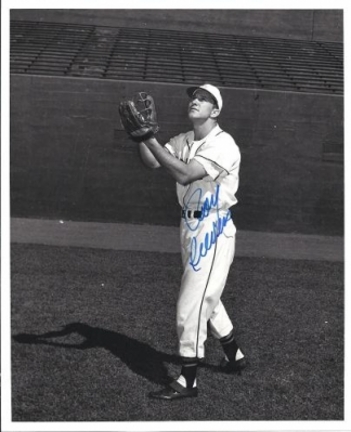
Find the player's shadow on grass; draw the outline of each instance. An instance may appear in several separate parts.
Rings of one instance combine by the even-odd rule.
[[[125,335],[112,331],[95,327],[80,323],[72,323],[65,326],[62,330],[49,332],[42,334],[19,334],[12,337],[18,343],[40,344],[64,348],[82,349],[82,350],[99,347],[107,349],[114,355],[121,359],[133,372],[144,377],[150,381],[159,384],[166,384],[170,379],[165,363],[180,364],[180,357],[168,354],[158,351],[147,344],[136,340]],[[82,342],[77,344],[57,342],[49,339],[68,336],[75,333],[85,338]],[[206,367],[212,367],[209,365],[203,365]]]

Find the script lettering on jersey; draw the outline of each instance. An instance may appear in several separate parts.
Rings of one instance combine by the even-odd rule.
[[[218,237],[222,234],[225,227],[231,219],[231,213],[229,209],[224,216],[219,216],[219,195],[220,185],[217,185],[214,193],[208,198],[206,198],[201,206],[200,205],[203,194],[202,188],[197,188],[188,199],[188,202],[197,202],[198,204],[197,208],[201,211],[201,217],[194,222],[192,218],[192,223],[185,217],[185,222],[190,231],[196,232],[199,228],[201,223],[209,216],[211,210],[216,210],[217,219],[212,222],[209,230],[205,232],[204,236],[202,237],[202,241],[199,241],[197,235],[195,235],[191,238],[189,263],[194,271],[198,271],[202,268],[199,267],[202,257],[203,259],[216,243]],[[184,210],[188,209],[188,205],[185,205]]]

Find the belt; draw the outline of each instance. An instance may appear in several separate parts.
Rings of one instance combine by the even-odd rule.
[[[188,211],[182,210],[181,215],[181,216],[183,219],[188,218],[186,219],[191,219],[195,218],[196,219],[200,219],[202,215],[202,212],[198,210],[193,211],[191,210],[186,210]]]

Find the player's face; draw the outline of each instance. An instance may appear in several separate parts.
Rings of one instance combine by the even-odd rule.
[[[218,109],[215,101],[211,94],[204,90],[198,89],[193,95],[189,103],[188,108],[188,112],[189,118],[194,120],[197,119],[203,119],[205,120],[211,117],[217,117],[218,113]]]

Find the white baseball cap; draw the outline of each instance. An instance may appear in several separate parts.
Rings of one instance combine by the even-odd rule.
[[[207,83],[200,86],[194,87],[189,87],[187,90],[187,94],[191,97],[193,96],[194,92],[200,89],[206,90],[208,92],[213,96],[217,103],[220,112],[223,106],[223,102],[221,94],[219,89],[216,87],[210,84]]]

